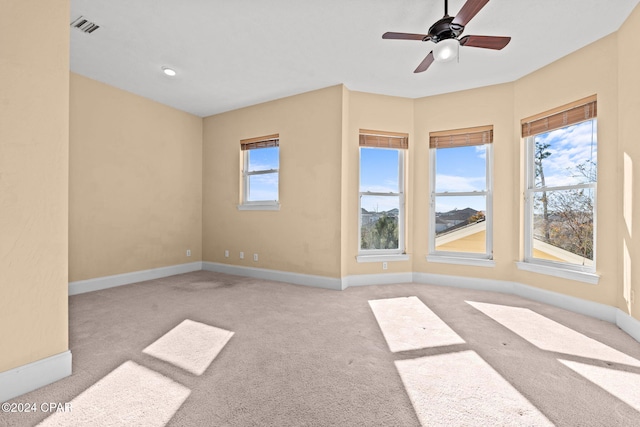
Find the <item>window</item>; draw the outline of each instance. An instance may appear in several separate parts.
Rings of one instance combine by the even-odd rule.
[[[241,140],[241,148],[243,164],[242,171],[242,201],[238,208],[242,210],[274,210],[279,208],[279,134],[256,138]]]
[[[405,198],[404,193],[404,177],[405,153],[408,148],[408,135],[376,131],[368,131],[360,130],[360,181],[359,204],[359,242],[361,255],[391,255],[404,253]]]
[[[525,231],[525,262],[586,272],[595,272],[595,244],[597,164],[597,105],[595,96],[563,107],[558,111],[523,120],[522,129],[526,152]]]
[[[478,127],[430,133],[430,172],[431,207],[430,212],[429,261],[457,258],[461,261],[472,259],[492,259],[492,182],[491,177],[493,126]]]

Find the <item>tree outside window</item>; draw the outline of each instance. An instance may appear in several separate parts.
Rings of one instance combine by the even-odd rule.
[[[528,152],[529,182],[527,192],[527,208],[529,221],[527,255],[530,261],[539,261],[583,268],[588,271],[593,270],[595,265],[595,247],[594,242],[597,171],[597,120],[593,119],[532,136],[527,138]]]
[[[364,255],[375,254],[404,254],[404,169],[405,153],[408,146],[408,136],[404,134],[396,134],[385,132],[367,131],[360,134],[360,180],[359,203],[359,253]]]

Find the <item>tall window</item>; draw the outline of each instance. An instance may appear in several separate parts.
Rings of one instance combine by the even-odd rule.
[[[597,102],[594,96],[534,118],[522,120],[522,134],[525,141],[527,169],[525,199],[525,262],[528,262],[589,272],[595,271],[595,247],[597,160]]]
[[[430,166],[431,175],[430,182],[431,194],[429,254],[437,257],[429,259],[438,260],[437,256],[488,259],[492,258],[492,182],[491,177],[493,126],[478,127],[430,133]]]
[[[241,140],[241,148],[243,164],[242,173],[242,202],[238,209],[277,209],[279,205],[279,134],[256,138]]]
[[[360,130],[360,182],[359,203],[360,217],[359,238],[361,254],[399,254],[404,252],[404,234],[405,212],[404,179],[405,152],[408,148],[408,135],[375,131],[368,131]]]

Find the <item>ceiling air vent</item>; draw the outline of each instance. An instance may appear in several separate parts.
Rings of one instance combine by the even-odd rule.
[[[100,26],[86,19],[82,15],[76,19],[70,24],[72,27],[89,34],[100,28]]]

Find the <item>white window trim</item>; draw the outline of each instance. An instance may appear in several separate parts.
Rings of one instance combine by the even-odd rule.
[[[469,253],[453,253],[457,256],[435,255],[427,255],[426,258],[427,262],[440,263],[462,265],[466,265],[484,267],[495,267],[496,264],[494,260],[486,258],[468,257]],[[451,254],[452,252],[447,252],[447,254]]]
[[[360,261],[359,258],[384,255],[400,255],[405,254],[405,224],[406,220],[405,213],[405,185],[404,181],[405,157],[405,149],[395,149],[398,153],[398,193],[359,192],[358,205],[358,262],[370,262],[368,261]],[[361,249],[362,227],[362,196],[399,196],[398,231],[398,249]],[[358,188],[361,189],[360,174],[359,172],[359,181]],[[359,160],[359,165],[361,165],[361,154]],[[388,148],[374,148],[384,150]],[[361,149],[366,147],[359,147],[359,153]]]
[[[247,211],[252,210],[265,210],[280,211],[280,203],[276,201],[261,201],[259,202],[245,202],[247,203],[237,205],[237,209],[242,211],[247,210]]]
[[[280,179],[279,168],[275,169],[252,171],[248,171],[249,167],[249,158],[251,150],[245,150],[241,153],[243,157],[242,181],[242,202],[237,206],[238,210],[280,210],[280,205],[279,200],[262,200],[250,201],[246,200],[250,190],[249,186],[250,182],[249,177],[254,175],[273,174],[278,174],[278,199],[279,199],[279,193]],[[278,158],[279,156],[279,149],[278,151]]]
[[[436,152],[437,148],[430,148],[429,158],[430,164],[430,203],[428,247],[428,253],[427,260],[430,262],[438,262],[456,264],[463,264],[489,266],[494,266],[485,262],[493,259],[493,149],[493,143],[484,144],[486,148],[486,191],[460,192],[449,192],[435,193],[436,177]],[[435,224],[436,218],[436,197],[459,196],[482,196],[483,194],[486,198],[485,216],[486,228],[486,253],[482,254],[478,253],[464,252],[437,251],[435,248],[436,232],[436,228]],[[453,262],[454,259],[459,259],[461,262]],[[477,264],[476,261],[484,261]]]
[[[597,285],[600,277],[598,274],[582,271],[578,271],[566,268],[563,265],[558,267],[546,265],[542,262],[524,262],[520,261],[516,263],[518,269],[522,270],[546,275],[578,281],[590,284]]]
[[[596,264],[597,256],[596,252],[597,220],[597,182],[564,186],[546,187],[535,187],[535,172],[533,166],[536,134],[524,138],[525,150],[525,178],[524,205],[524,260],[517,263],[519,269],[594,284],[598,283],[599,277],[596,273]],[[594,201],[593,224],[593,267],[534,258],[533,253],[534,245],[532,216],[533,218],[533,194],[545,191],[558,191],[585,188],[593,189]]]
[[[408,254],[407,254],[379,254],[375,255],[360,255],[356,256],[357,263],[382,262],[407,261],[411,258]]]

